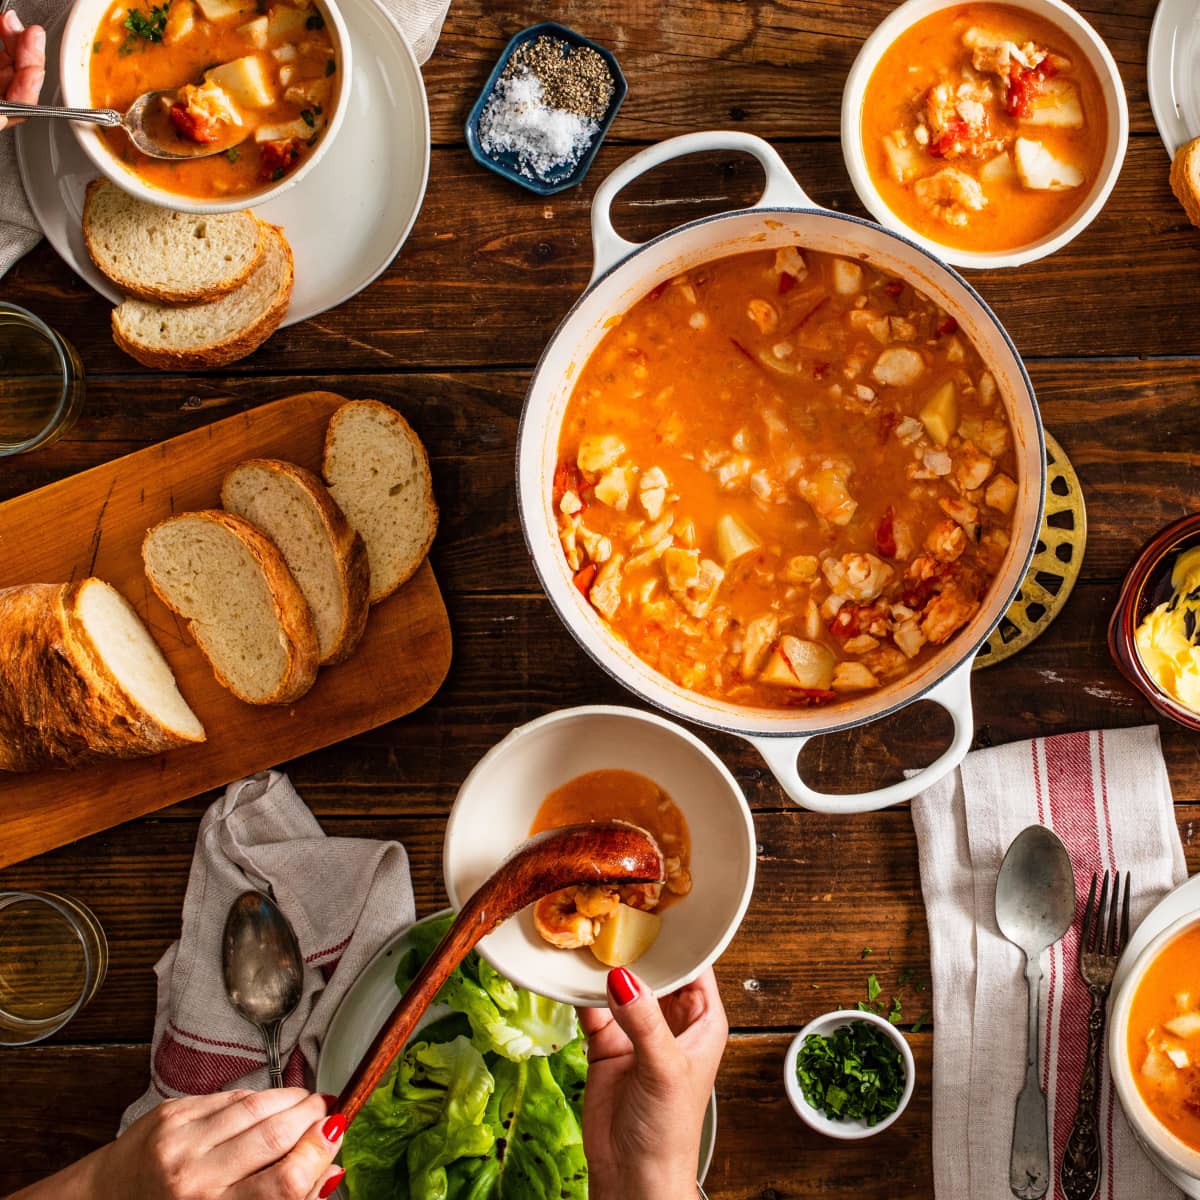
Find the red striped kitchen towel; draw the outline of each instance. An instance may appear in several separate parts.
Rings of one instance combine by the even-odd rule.
[[[1042,1061],[1054,1155],[1054,1181],[1047,1200],[1063,1200],[1056,1176],[1074,1115],[1087,1038],[1088,994],[1076,971],[1079,926],[1093,872],[1111,869],[1132,872],[1131,924],[1136,924],[1163,895],[1186,878],[1186,868],[1156,726],[1064,735],[969,754],[961,769],[914,800],[913,813],[930,934],[934,999],[933,1142],[935,1192],[938,1200],[1011,1200],[1008,1182],[1014,1105],[1024,1077],[1026,993],[1021,953],[1000,935],[994,917],[995,882],[1005,851],[1022,828],[1039,823],[1057,832],[1071,853],[1077,892],[1077,922],[1065,939],[1044,956]],[[1100,1093],[1105,1172],[1099,1200],[1175,1200],[1180,1194],[1150,1163],[1123,1119],[1106,1068]]]
[[[399,842],[327,837],[286,776],[273,770],[233,783],[202,817],[183,906],[181,936],[157,962],[158,1000],[151,1055],[149,1088],[123,1115],[122,1129],[167,1098],[241,1088],[265,1089],[269,1084],[260,1033],[233,1010],[222,983],[221,940],[231,901],[248,889],[268,890],[292,924],[306,963],[301,1002],[282,1030],[286,1085],[311,1087],[323,1033],[347,989],[386,940],[414,920],[415,910],[407,854]]]

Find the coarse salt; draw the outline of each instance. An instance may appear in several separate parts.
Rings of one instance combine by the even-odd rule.
[[[525,177],[545,180],[551,172],[575,166],[600,128],[597,122],[566,110],[548,107],[545,103],[542,84],[533,74],[527,72],[510,78],[498,78],[492,94],[479,119],[479,143],[487,154],[511,153],[517,158],[516,167]]]

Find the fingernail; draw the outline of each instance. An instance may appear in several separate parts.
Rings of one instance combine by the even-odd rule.
[[[341,1113],[336,1113],[328,1118],[323,1125],[321,1131],[326,1140],[332,1144],[337,1144],[344,1135],[348,1122],[346,1116]]]
[[[318,1193],[319,1200],[324,1200],[334,1192],[346,1174],[344,1169],[340,1168],[323,1185]]]
[[[608,987],[611,994],[619,1006],[625,1006],[637,999],[639,992],[637,985],[632,976],[624,967],[612,969],[608,976]]]
[[[320,1097],[324,1103],[327,1113],[331,1113],[335,1109],[337,1101],[337,1097],[331,1094],[321,1093]]]

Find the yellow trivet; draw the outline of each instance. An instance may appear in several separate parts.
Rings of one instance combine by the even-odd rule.
[[[1082,489],[1076,472],[1059,444],[1048,432],[1045,436],[1047,465],[1046,509],[1035,552],[1028,572],[1014,601],[977,656],[973,667],[978,669],[1004,660],[1029,645],[1047,629],[1064,607],[1080,574],[1087,538],[1087,519]]]

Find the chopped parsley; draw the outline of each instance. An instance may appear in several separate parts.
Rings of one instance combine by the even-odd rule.
[[[236,164],[240,157],[240,151],[238,146],[232,146],[225,152],[225,156],[231,164]]]
[[[861,952],[860,958],[864,960],[870,957],[873,952],[872,948],[868,947],[864,947]]]
[[[873,973],[868,976],[867,985],[868,1002],[874,1002],[880,993],[882,989],[878,979],[876,975]]]
[[[327,77],[333,75],[336,70],[336,63],[334,59],[331,58],[327,60],[325,68],[325,76]]]
[[[274,169],[271,174],[271,179],[273,182],[281,179],[286,172],[284,166],[279,166]]]
[[[324,28],[325,24],[324,18],[318,13],[314,13],[307,18],[305,27],[309,30],[319,30]]]
[[[312,109],[305,109],[300,111],[300,116],[306,125],[310,128],[315,128],[316,121],[314,113]]]
[[[93,44],[93,52],[98,55],[101,51],[102,46],[100,41],[95,41]]]
[[[133,35],[153,43],[158,43],[162,41],[166,25],[170,0],[161,5],[152,5],[148,15],[137,9],[130,9],[122,25]]]
[[[900,1052],[884,1031],[866,1021],[854,1021],[837,1029],[828,1037],[812,1033],[806,1037],[797,1058],[796,1071],[803,1095],[810,1105],[833,1120],[858,1120],[869,1126],[875,1125],[897,1110],[906,1085],[905,1067]]]

